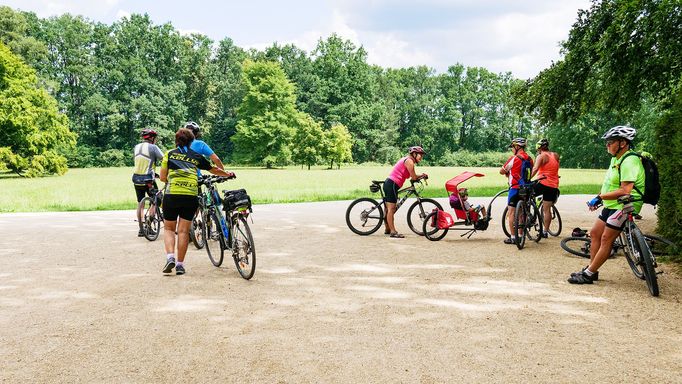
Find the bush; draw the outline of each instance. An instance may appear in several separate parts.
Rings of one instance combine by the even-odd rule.
[[[505,163],[511,153],[503,152],[479,152],[477,153],[465,150],[461,150],[454,152],[446,152],[441,158],[431,160],[430,163],[435,165],[442,166],[475,167],[498,167]]]
[[[66,154],[67,162],[68,167],[73,168],[84,168],[93,167],[95,163],[95,154],[100,152],[96,149],[91,147],[83,146],[77,146],[74,150]]]
[[[95,161],[95,166],[102,167],[120,167],[129,165],[133,165],[126,160],[131,156],[121,150],[117,149],[108,149],[100,154]]]

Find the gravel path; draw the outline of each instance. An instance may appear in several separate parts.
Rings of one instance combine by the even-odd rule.
[[[0,215],[0,334],[0,382],[201,382],[328,383],[555,382],[586,381],[598,383],[645,382],[682,383],[682,279],[669,265],[660,267],[660,298],[651,298],[644,282],[633,277],[622,255],[607,262],[600,271],[600,282],[590,286],[572,286],[565,281],[569,273],[585,265],[585,261],[561,251],[557,237],[530,244],[522,251],[504,244],[498,218],[504,206],[496,203],[491,228],[466,239],[453,232],[437,243],[409,234],[402,208],[396,224],[408,237],[394,240],[379,234],[363,237],[350,233],[343,218],[349,201],[256,206],[252,219],[259,262],[254,280],[244,281],[227,260],[222,268],[212,267],[204,251],[190,249],[185,276],[163,276],[162,239],[152,243],[137,237],[133,211]],[[588,196],[562,196],[558,205],[564,219],[564,236],[575,226],[589,228],[595,216],[583,207]],[[654,226],[654,210],[646,209],[640,225],[647,231]]]

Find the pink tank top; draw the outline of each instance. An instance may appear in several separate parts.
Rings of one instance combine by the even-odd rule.
[[[554,188],[558,188],[559,184],[559,178],[558,173],[559,167],[559,163],[553,155],[553,153],[548,155],[548,162],[538,168],[537,174],[538,178],[547,177],[539,182],[548,187]]]
[[[409,172],[406,167],[405,162],[407,160],[407,156],[400,159],[394,166],[389,178],[394,181],[399,188],[403,185],[406,179],[410,177]]]

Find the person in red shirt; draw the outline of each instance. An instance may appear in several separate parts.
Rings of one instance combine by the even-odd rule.
[[[543,195],[543,201],[542,205],[543,215],[543,237],[548,238],[548,230],[552,218],[551,213],[552,206],[555,204],[559,196],[559,154],[549,151],[549,142],[545,137],[535,144],[538,154],[530,177],[538,176],[539,181],[535,188],[535,195]]]
[[[519,199],[519,187],[525,183],[525,179],[522,174],[524,161],[529,162],[531,168],[534,160],[525,152],[526,142],[526,138],[514,138],[509,146],[512,150],[513,154],[500,169],[500,174],[507,176],[510,188],[508,195],[508,212],[507,216],[508,226],[512,231],[512,236],[504,240],[504,244],[515,244],[515,239],[516,233],[513,233],[516,205]]]

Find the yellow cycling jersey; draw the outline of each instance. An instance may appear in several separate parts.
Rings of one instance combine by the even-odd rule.
[[[198,184],[197,169],[205,170],[209,170],[213,168],[211,164],[205,157],[190,149],[184,147],[172,150],[167,152],[162,161],[162,168],[168,168],[168,178],[165,193],[169,195],[185,195],[196,196],[198,193]]]

